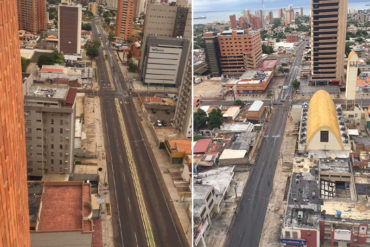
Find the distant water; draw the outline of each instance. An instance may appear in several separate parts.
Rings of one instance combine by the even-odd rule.
[[[229,21],[229,16],[234,14],[237,16],[237,20],[242,14],[242,10],[246,9],[250,10],[253,15],[255,9],[262,9],[261,3],[246,3],[249,1],[239,1],[244,4],[240,4],[236,7],[234,6],[230,7],[228,4],[223,10],[217,10],[222,7],[218,4],[211,6],[214,10],[204,11],[197,11],[197,5],[194,3],[197,1],[204,1],[202,0],[193,0],[194,5],[193,8],[194,11],[193,16],[194,18],[201,17],[206,17],[206,19],[194,19],[194,24],[201,24],[208,23],[216,21]],[[287,8],[291,3],[296,12],[299,12],[299,8],[302,7],[305,9],[303,11],[305,15],[310,15],[310,1],[304,0],[280,0],[282,1],[267,2],[267,4],[265,0],[265,12],[273,11],[274,17],[277,17],[277,12],[279,8]],[[348,8],[359,9],[370,9],[370,6],[366,6],[370,2],[361,0],[349,0],[348,4]],[[221,0],[226,2],[228,0]],[[215,1],[216,3],[221,1]]]

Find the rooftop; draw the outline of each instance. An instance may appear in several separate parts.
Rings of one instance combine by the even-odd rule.
[[[212,141],[213,140],[209,138],[207,139],[202,139],[198,140],[194,146],[193,150],[194,154],[199,153],[205,153],[208,149],[209,146]]]
[[[168,142],[170,145],[171,150],[175,150],[179,152],[183,152],[189,155],[192,153],[192,147],[191,140],[185,139],[184,140],[180,139],[171,139],[173,140],[168,140]]]
[[[91,212],[91,199],[90,184],[85,184],[82,182],[44,182],[44,191],[41,198],[42,204],[38,227],[36,231],[52,232],[63,231],[75,231],[92,232],[92,226],[88,216]]]
[[[337,158],[333,159],[332,158],[329,158],[325,159],[319,159],[319,167],[320,173],[326,172],[337,173],[349,173],[351,172],[350,165],[350,160],[348,159]]]
[[[49,98],[60,99],[66,99],[69,89],[68,87],[62,87],[48,86],[32,85],[27,96],[32,96]]]
[[[253,104],[249,107],[248,111],[259,111],[263,105],[264,103],[263,101],[257,100],[253,102]]]
[[[32,227],[36,227],[39,209],[40,209],[41,197],[43,189],[43,183],[41,182],[28,182],[28,194],[29,212],[29,216],[30,226]]]
[[[213,187],[212,185],[194,184],[193,189],[193,199],[194,201],[199,200],[205,200],[210,191],[212,191]]]

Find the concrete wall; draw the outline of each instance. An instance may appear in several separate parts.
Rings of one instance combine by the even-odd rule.
[[[329,141],[327,142],[320,142],[320,131],[322,130],[320,130],[316,132],[312,138],[310,143],[308,143],[307,150],[342,150],[342,148],[336,138],[334,134],[329,130],[326,131],[329,131]],[[325,131],[327,129],[321,129]]]
[[[72,247],[92,247],[92,233],[82,233],[77,231],[75,232],[55,232],[31,233],[31,243],[32,247],[67,247],[65,246]]]

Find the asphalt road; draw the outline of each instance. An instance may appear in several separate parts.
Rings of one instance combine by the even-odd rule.
[[[233,222],[229,230],[225,246],[230,247],[254,247],[258,246],[265,218],[265,216],[271,192],[277,163],[288,113],[290,106],[291,90],[282,89],[279,98],[283,103],[274,107],[274,111],[269,122],[265,135],[263,139],[252,171],[250,175],[241,200],[236,212]],[[296,78],[298,71],[298,66],[302,56],[305,43],[302,43],[297,50],[295,59],[283,85],[291,85],[292,81]]]
[[[100,87],[101,106],[105,140],[109,184],[112,201],[112,209],[115,246],[136,247],[149,246],[147,238],[148,232],[144,226],[142,214],[140,210],[134,182],[130,168],[129,157],[126,152],[123,134],[128,137],[141,187],[144,200],[151,227],[151,231],[154,237],[155,245],[160,247],[164,246],[188,246],[187,242],[178,220],[173,214],[174,210],[172,203],[168,202],[167,191],[163,190],[162,179],[158,174],[158,168],[151,149],[147,147],[148,145],[138,120],[130,93],[129,87],[125,81],[113,54],[109,47],[108,42],[97,20],[92,20],[92,29],[95,39],[99,39],[97,28],[102,38],[102,46],[96,59],[98,70],[98,79]],[[121,127],[115,103],[116,97],[119,101],[127,133],[122,133]],[[115,89],[112,91],[103,53],[103,48],[107,54]]]

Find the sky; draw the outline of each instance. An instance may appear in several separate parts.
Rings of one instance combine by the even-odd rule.
[[[220,11],[224,11],[239,10],[240,11],[244,9],[248,9],[252,10],[257,9],[262,9],[262,0],[193,0],[193,8],[194,12],[201,12]],[[273,9],[283,7],[288,7],[288,5],[292,4],[294,8],[305,7],[310,7],[310,0],[264,0],[265,9]],[[369,0],[349,0],[349,8],[351,3],[357,3],[361,2],[365,3]]]

